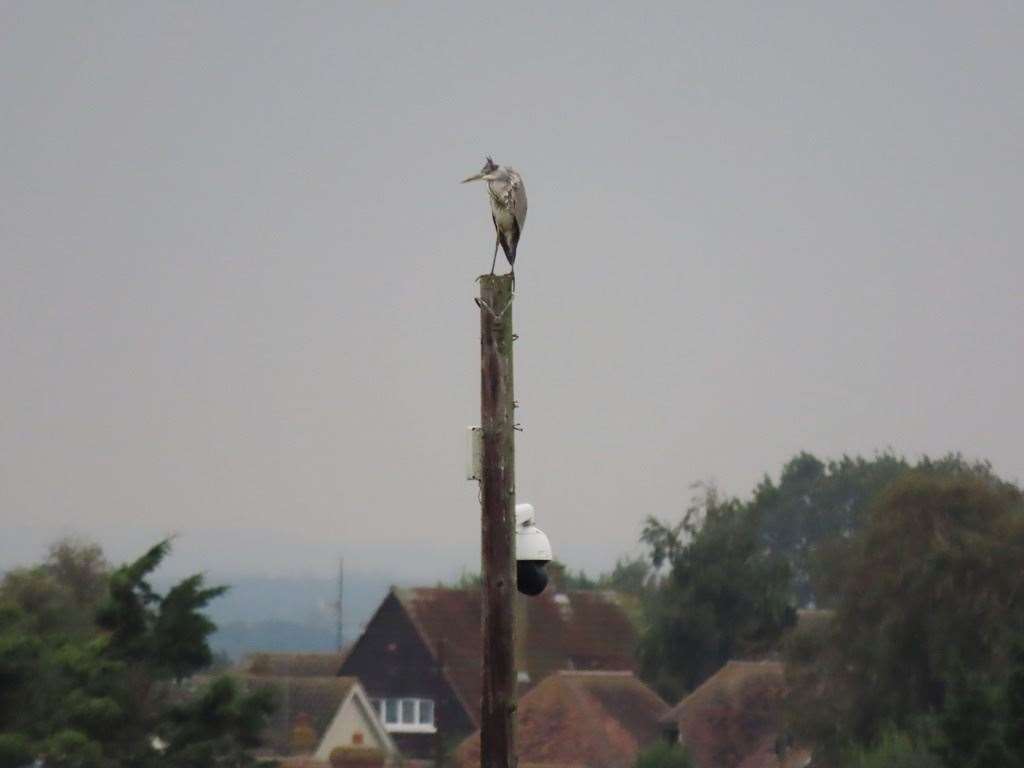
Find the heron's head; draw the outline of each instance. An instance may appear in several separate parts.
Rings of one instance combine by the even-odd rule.
[[[483,180],[490,181],[494,179],[493,173],[498,170],[498,166],[494,162],[491,157],[488,156],[484,165],[480,172],[470,176],[461,182],[465,183],[478,180]]]

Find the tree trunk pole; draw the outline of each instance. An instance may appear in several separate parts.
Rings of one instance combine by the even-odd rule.
[[[483,654],[481,716],[481,768],[515,768],[517,764],[515,748],[516,673],[514,658],[514,601],[516,589],[514,538],[515,508],[512,287],[511,276],[484,275],[480,279],[481,357],[481,423],[483,435],[482,476],[482,608]]]

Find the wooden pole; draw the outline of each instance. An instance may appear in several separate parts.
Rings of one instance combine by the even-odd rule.
[[[483,435],[482,481],[482,609],[483,655],[481,718],[481,768],[516,768],[515,748],[516,672],[514,658],[514,600],[516,592],[514,539],[515,509],[512,285],[511,276],[484,275],[480,279],[481,358],[481,423]]]

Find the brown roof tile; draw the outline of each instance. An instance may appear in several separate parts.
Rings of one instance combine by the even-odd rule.
[[[780,764],[776,748],[776,737],[772,734],[768,734],[756,745],[754,749],[743,758],[736,768],[779,768]]]
[[[754,752],[765,754],[765,743],[773,744],[781,723],[781,707],[785,689],[783,665],[779,662],[731,661],[660,718],[663,724],[677,724],[683,742],[690,749],[698,768],[736,768]],[[763,765],[755,760],[751,768]]]
[[[598,768],[630,768],[639,751],[661,737],[659,718],[669,707],[661,698],[629,672],[591,672],[559,672],[547,678],[519,700],[517,714],[518,753],[521,765]],[[480,745],[478,732],[464,740],[455,753],[455,763],[462,768],[478,765]]]
[[[285,677],[265,675],[236,675],[248,690],[270,689],[275,693],[276,708],[263,735],[263,747],[268,753],[276,755],[294,755],[314,751],[341,704],[358,681],[353,677]]]
[[[550,590],[540,596],[531,598],[517,595],[517,623],[524,640],[519,645],[519,668],[529,674],[532,683],[536,683],[555,671],[569,669],[630,670],[635,669],[634,650],[638,638],[623,603],[624,598],[613,592],[580,591],[556,595]],[[442,661],[446,675],[470,716],[477,721],[481,692],[480,668],[482,660],[481,595],[478,589],[412,588],[395,590],[396,595],[435,657]]]
[[[340,652],[318,653],[311,652],[297,653],[267,652],[256,652],[245,656],[240,665],[241,671],[246,674],[265,676],[320,677],[336,675],[340,669],[346,654]]]

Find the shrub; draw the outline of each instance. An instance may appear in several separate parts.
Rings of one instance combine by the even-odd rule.
[[[682,744],[660,741],[639,752],[633,768],[694,768],[695,764],[687,749]]]
[[[5,733],[0,735],[0,768],[20,768],[32,762],[33,756],[30,743],[22,734]]]

